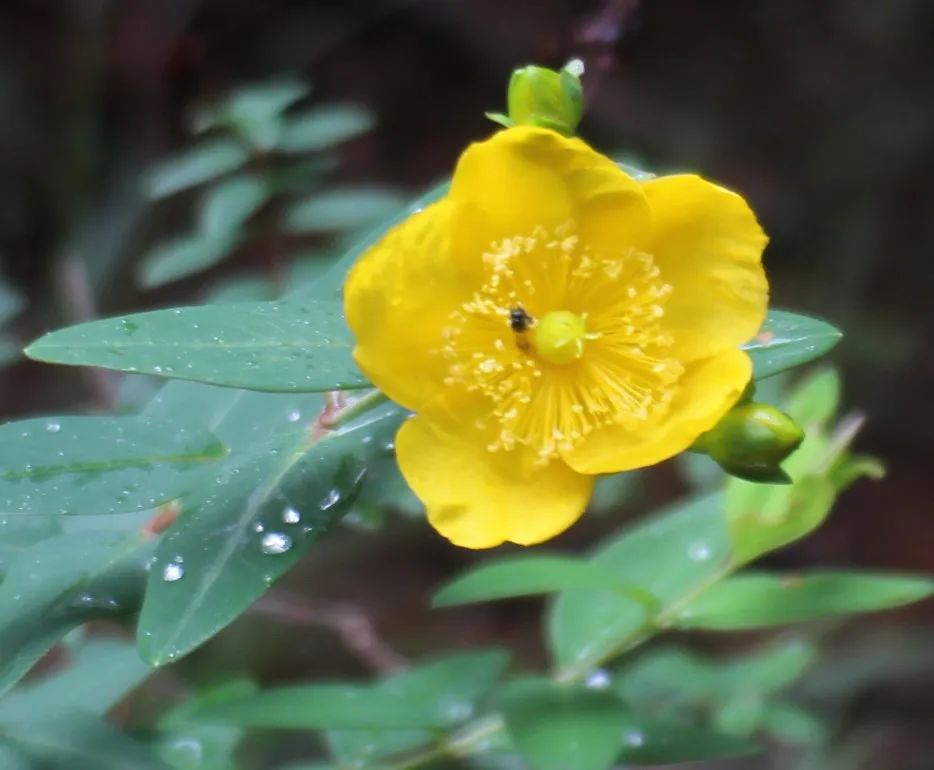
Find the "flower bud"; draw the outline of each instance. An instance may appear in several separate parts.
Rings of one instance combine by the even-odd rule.
[[[750,481],[780,483],[787,483],[791,480],[779,465],[802,443],[804,433],[791,417],[773,406],[752,401],[739,404],[726,414],[715,427],[700,437],[690,449],[694,451],[706,453],[730,474]]]
[[[514,71],[510,80],[507,98],[509,125],[533,125],[552,129],[568,136],[573,135],[582,117],[583,100],[580,76],[583,72],[583,63],[575,58],[559,71],[532,65]]]

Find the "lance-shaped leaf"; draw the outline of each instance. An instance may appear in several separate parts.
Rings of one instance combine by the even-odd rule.
[[[49,333],[31,345],[25,353],[34,359],[52,363],[98,366],[126,372],[150,374],[225,386],[275,392],[309,392],[366,387],[366,382],[351,358],[352,339],[344,321],[339,302],[308,300],[199,306],[162,310],[91,322]]]
[[[813,360],[829,352],[842,339],[842,332],[826,322],[806,316],[779,310],[770,310],[765,322],[758,334],[743,347],[752,359],[755,379],[763,379]]]
[[[11,564],[6,577],[0,585],[0,694],[9,689],[56,643],[70,630],[88,620],[116,617],[136,610],[141,600],[146,565],[152,546],[139,536],[116,532],[85,531],[60,535],[38,543],[23,553]]]
[[[934,577],[851,571],[815,571],[798,575],[787,575],[753,572],[732,577],[715,586],[687,606],[676,620],[681,627],[720,629],[747,629],[789,624],[831,616],[890,609],[934,596]]]
[[[158,425],[133,417],[66,416],[25,420],[0,426],[0,511],[23,514],[103,514],[146,509],[181,496],[206,466],[224,456],[225,448],[209,433],[173,423]]]
[[[146,181],[147,194],[152,198],[160,198],[200,184],[239,168],[248,160],[249,154],[239,143],[228,139],[221,139],[204,143],[161,163],[150,172]]]
[[[404,414],[391,404],[321,438],[296,419],[291,431],[282,426],[294,414],[302,415],[302,407],[280,397],[265,397],[266,404],[278,402],[290,412],[280,420],[270,420],[277,429],[263,441],[256,432],[251,444],[235,450],[214,476],[184,501],[182,517],[166,534],[158,548],[138,629],[138,640],[143,656],[155,665],[165,664],[192,650],[237,617],[289,568],[345,513],[363,483],[368,459],[384,452]],[[250,406],[250,398],[242,399],[217,429],[222,435],[245,418],[259,430],[271,430]]]

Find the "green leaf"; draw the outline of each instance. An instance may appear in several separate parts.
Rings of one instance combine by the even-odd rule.
[[[726,573],[730,565],[730,546],[723,515],[723,496],[716,494],[679,503],[612,539],[597,552],[592,561],[611,570],[621,583],[637,586],[659,598],[662,605],[662,618],[666,617],[689,598]],[[611,590],[571,590],[559,595],[548,617],[548,633],[553,656],[565,676],[578,677],[609,656],[640,640],[652,630],[659,617],[646,617],[645,609]]]
[[[782,371],[802,365],[827,353],[841,340],[842,334],[838,329],[823,321],[806,316],[779,310],[770,310],[763,326],[757,335],[743,346],[752,359],[754,370],[753,377],[758,380],[770,377]]]
[[[282,575],[346,512],[364,479],[368,459],[388,442],[405,415],[391,404],[317,440],[297,419],[289,430],[277,422],[278,431],[264,439],[256,438],[249,447],[236,452],[183,503],[183,515],[167,532],[158,547],[137,632],[141,654],[155,665],[163,665],[194,649],[241,614]],[[316,413],[311,404],[320,403],[316,397],[306,397],[289,408],[289,414]],[[254,412],[245,416],[254,424],[260,417]],[[231,412],[226,420],[237,418],[237,412]],[[238,406],[251,406],[249,399]]]
[[[571,589],[609,589],[652,609],[656,609],[657,601],[649,592],[620,582],[614,571],[602,564],[572,557],[536,555],[530,556],[510,557],[479,565],[440,589],[435,595],[432,604],[439,607],[554,592]]]
[[[634,717],[623,733],[623,748],[621,759],[639,765],[672,764],[761,753],[761,747],[747,739],[673,722]]]
[[[310,90],[308,85],[293,77],[280,77],[265,82],[248,85],[235,90],[224,99],[195,112],[193,119],[194,129],[200,132],[217,126],[230,125],[241,128],[265,121],[277,117],[289,107],[309,94]]]
[[[138,283],[142,288],[153,289],[212,267],[228,256],[239,244],[239,234],[235,232],[228,232],[211,235],[197,234],[173,240],[158,246],[143,259],[138,269]]]
[[[762,728],[780,741],[793,744],[819,744],[825,741],[829,731],[815,715],[798,706],[779,702],[766,704],[762,717]]]
[[[205,296],[205,301],[214,304],[229,304],[251,302],[270,301],[276,298],[279,293],[275,284],[262,274],[241,274],[213,282]]]
[[[691,603],[679,615],[676,622],[681,627],[723,630],[759,628],[796,623],[833,616],[890,609],[934,596],[934,580],[930,577],[850,571],[814,571],[798,575],[781,575],[758,572],[745,573],[723,581]]]
[[[32,344],[26,351],[31,358],[52,363],[98,366],[133,373],[146,373],[225,386],[277,392],[307,392],[366,387],[366,383],[351,358],[352,339],[344,321],[340,304],[335,301],[289,301],[199,306],[161,310],[90,322],[49,333]]]
[[[13,747],[26,756],[41,763],[41,767],[67,768],[71,770],[163,770],[166,766],[153,757],[147,747],[122,733],[99,718],[79,711],[74,711],[67,714],[54,716],[34,715],[16,724],[0,726],[0,741]]]
[[[295,203],[285,211],[283,224],[288,231],[301,233],[308,232],[324,232],[350,230],[367,227],[396,213],[404,204],[398,193],[381,187],[369,186],[332,188],[325,192],[314,194]]]
[[[135,645],[117,639],[91,638],[71,652],[66,668],[20,686],[0,701],[0,724],[24,720],[39,714],[66,713],[73,710],[82,710],[90,714],[105,714],[151,673],[151,668],[141,660]]]
[[[832,420],[839,406],[842,386],[838,372],[828,366],[811,373],[796,386],[786,405],[785,410],[800,425],[807,431],[818,429]]]
[[[621,736],[630,713],[613,693],[577,687],[556,685],[552,680],[530,678],[510,683],[504,690],[502,697],[503,714],[509,734],[524,759],[536,770],[604,770],[613,765],[620,752]]]
[[[290,729],[366,730],[375,729],[445,729],[458,724],[472,716],[475,700],[487,692],[502,672],[509,657],[499,651],[484,651],[449,656],[396,676],[374,686],[346,684],[319,684],[278,688],[208,708],[199,713],[198,718],[245,726]]]
[[[353,105],[327,105],[302,112],[288,118],[277,147],[280,151],[293,153],[312,152],[324,150],[355,137],[372,129],[375,123],[371,114],[363,108]]]
[[[249,153],[237,142],[225,138],[203,143],[169,160],[161,162],[149,174],[146,181],[146,191],[151,198],[162,198],[188,188],[196,186],[237,169],[249,159]]]
[[[3,469],[0,473],[0,509],[9,513],[36,514],[104,514],[146,509],[181,496],[207,465],[224,456],[225,450],[215,437],[203,431],[191,430],[182,425],[156,425],[134,417],[69,416],[32,419],[0,425],[0,454]]]
[[[201,233],[209,239],[223,238],[238,232],[244,223],[263,206],[269,196],[268,186],[263,179],[255,175],[241,175],[224,181],[207,191],[201,202],[200,223]]]
[[[116,532],[85,531],[60,535],[43,541],[24,552],[11,564],[6,577],[0,585],[0,694],[8,690],[56,643],[71,629],[91,619],[113,618],[136,610],[141,600],[145,570],[151,550],[149,545],[139,536]]]
[[[57,515],[42,516],[36,515],[25,516],[13,515],[0,518],[0,581],[6,573],[11,563],[24,551],[36,543],[61,533],[61,518]]]

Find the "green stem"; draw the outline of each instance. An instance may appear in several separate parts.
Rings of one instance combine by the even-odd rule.
[[[388,401],[388,398],[380,390],[373,390],[349,403],[335,413],[333,417],[328,421],[327,426],[330,430],[335,430],[345,425],[357,417],[367,412]]]

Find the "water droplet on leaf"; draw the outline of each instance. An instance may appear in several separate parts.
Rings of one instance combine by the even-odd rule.
[[[176,582],[180,580],[184,577],[185,571],[183,565],[176,562],[170,562],[163,567],[162,578],[165,582]]]
[[[271,555],[277,555],[285,553],[292,547],[292,540],[287,534],[276,532],[270,532],[265,534],[261,540],[261,549],[264,554]]]

